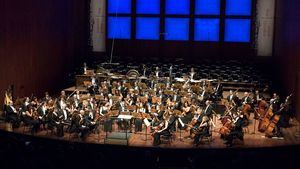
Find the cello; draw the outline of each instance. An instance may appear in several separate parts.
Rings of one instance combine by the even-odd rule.
[[[263,99],[259,102],[257,112],[257,117],[260,118],[264,117],[266,113],[266,109],[268,108],[267,104],[268,105],[266,101]]]

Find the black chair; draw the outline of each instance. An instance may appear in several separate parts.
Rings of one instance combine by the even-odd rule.
[[[167,135],[161,135],[161,143],[165,143],[171,145],[171,144],[173,141],[173,139],[174,137],[172,133],[171,133]]]

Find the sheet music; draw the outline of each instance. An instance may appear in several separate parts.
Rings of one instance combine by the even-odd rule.
[[[146,117],[143,121],[148,128],[151,124],[147,118]]]
[[[183,128],[185,126],[181,119],[179,117],[178,120],[180,123]]]
[[[120,115],[116,118],[129,120],[134,116],[130,115]]]

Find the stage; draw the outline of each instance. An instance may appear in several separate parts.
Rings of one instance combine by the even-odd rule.
[[[300,133],[300,128],[299,124],[296,120],[292,120],[290,127],[282,129],[284,137],[283,139],[277,138],[266,138],[263,133],[257,132],[258,121],[253,120],[252,114],[250,118],[251,119],[250,123],[248,127],[244,128],[244,141],[236,140],[233,148],[257,148],[274,147],[278,147],[296,145],[300,145],[300,137],[295,136]],[[214,121],[216,121],[216,127],[212,128],[212,137],[209,141],[205,141],[197,147],[194,147],[192,143],[192,139],[187,138],[188,134],[185,130],[178,130],[174,132],[173,137],[170,143],[168,142],[163,143],[158,147],[162,148],[181,149],[220,149],[227,148],[226,146],[220,138],[219,129],[222,125],[218,119],[214,118]],[[57,137],[50,131],[39,131],[34,137],[44,138],[64,141],[77,142],[91,144],[100,144],[102,145],[109,144],[109,142],[105,142],[106,134],[110,134],[103,131],[103,126],[100,125],[99,132],[92,133],[83,141],[75,134],[70,135],[69,133],[65,132],[63,137]],[[147,141],[146,136],[145,126],[143,124],[143,131],[135,133],[128,133],[131,135],[128,140],[128,147],[155,147],[151,145],[153,140],[148,128],[147,135]],[[25,130],[23,126],[14,130],[15,133],[21,134],[30,135],[29,129],[25,128]],[[4,122],[3,121],[0,125],[1,130],[7,130]],[[111,145],[124,145],[124,143],[116,142],[112,142]],[[114,132],[118,132],[117,124],[113,124]],[[255,133],[254,130],[254,123],[255,125]]]

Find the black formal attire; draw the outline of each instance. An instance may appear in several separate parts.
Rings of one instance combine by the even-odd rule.
[[[236,137],[237,138],[243,141],[243,139],[244,135],[242,125],[243,127],[244,122],[243,118],[238,117],[240,118],[235,122],[235,126],[234,127],[227,136],[225,136],[226,143],[225,144],[229,145],[227,146],[232,146],[233,141]]]
[[[223,85],[220,83],[219,83],[216,88],[215,95],[216,99],[220,99],[219,100],[223,98]]]
[[[171,125],[170,121],[165,120],[163,123],[165,123],[162,126],[163,129],[155,133],[153,137],[154,137],[153,144],[154,146],[158,146],[161,142],[160,138],[163,134],[165,136],[169,136],[171,135],[170,128],[171,130]]]
[[[13,125],[13,127],[18,127],[20,124],[20,120],[16,110],[13,106],[8,105],[5,106],[6,108],[5,107],[6,111],[6,120],[7,122],[11,122]]]
[[[107,117],[104,121],[104,125],[103,123],[104,127],[104,131],[107,132],[112,132],[112,129],[113,119],[109,117]],[[102,106],[100,109],[100,113],[104,115],[106,115],[108,112],[108,110],[103,108]]]
[[[203,127],[195,129],[195,134],[196,132],[194,139],[194,144],[198,145],[201,141],[203,137],[208,136],[209,136],[209,123],[207,122],[205,122]]]
[[[31,134],[33,134],[37,132],[40,126],[40,123],[38,119],[36,119],[33,117],[26,114],[23,116],[23,122],[28,125],[32,126],[31,130]]]
[[[49,113],[47,117],[48,117],[48,127],[49,129],[53,129],[56,128],[56,133],[58,137],[62,137],[64,135],[63,128],[63,124],[61,123],[62,119],[62,115],[63,116],[60,111],[55,111],[50,113]]]
[[[46,115],[48,114],[48,110],[42,106],[40,107],[39,107],[37,111],[38,111],[39,119],[40,123],[43,124],[44,128],[46,126],[44,125],[48,122],[47,121]]]
[[[253,96],[253,103],[255,104],[259,104],[259,102],[263,97],[264,96],[260,93],[256,94],[256,92]]]
[[[211,105],[206,105],[206,106],[202,113],[201,114],[201,120],[202,122],[202,117],[206,116],[210,118],[212,117],[213,113],[213,106]]]
[[[241,101],[242,101],[242,103],[251,105],[252,103],[252,99],[248,96],[244,96],[246,97],[243,97]]]
[[[79,113],[79,118],[77,118],[75,123],[76,125],[77,130],[79,133],[81,138],[84,139],[85,139],[89,132],[88,122],[86,118],[88,118],[84,116],[80,114]]]

